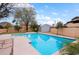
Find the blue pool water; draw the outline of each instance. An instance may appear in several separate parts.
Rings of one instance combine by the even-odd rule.
[[[53,54],[57,51],[64,47],[66,45],[74,41],[74,40],[66,38],[59,37],[50,35],[43,34],[37,33],[32,33],[28,34],[18,34],[22,36],[22,35],[28,38],[32,43],[31,44],[40,54],[45,55],[49,55]]]

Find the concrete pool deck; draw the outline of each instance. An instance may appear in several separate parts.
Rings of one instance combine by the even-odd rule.
[[[14,39],[14,47],[13,51],[14,49],[13,54],[16,55],[39,55],[38,51],[35,50],[29,43],[30,41],[24,37],[22,36],[16,36]]]
[[[5,35],[0,35],[0,55],[10,55],[12,47],[8,47],[9,46],[12,44],[10,38],[11,40],[11,34],[3,34]],[[9,48],[2,48],[2,44],[1,46],[2,40],[9,40],[5,42],[9,44],[4,44],[3,47],[7,47]]]
[[[31,44],[29,44],[30,41],[24,37],[22,36],[13,36],[10,34],[2,34],[4,35],[0,35],[0,43],[1,43],[2,40],[7,40],[8,39],[12,40],[12,38],[14,42],[13,42],[14,45],[13,46],[13,55],[40,55],[37,50],[32,47]],[[1,48],[0,51],[0,55],[10,55],[12,48],[12,47],[7,47],[9,48]],[[9,46],[11,44],[13,44],[11,43],[9,44],[5,44],[4,47]],[[2,47],[1,44],[0,45],[0,47]]]

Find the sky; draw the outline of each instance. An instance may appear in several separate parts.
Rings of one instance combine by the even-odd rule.
[[[39,3],[35,4],[32,4],[35,8],[37,12],[37,19],[40,24],[46,24],[44,23],[52,25],[53,23],[57,23],[58,21],[62,21],[64,24],[69,21],[73,18],[77,16],[79,16],[79,4],[72,4],[64,3],[66,4],[62,3],[48,3],[50,4],[47,3],[43,4],[45,3],[41,4],[42,3],[38,4]]]
[[[31,7],[35,8],[36,14],[37,12],[36,17],[36,21],[39,22],[37,23],[42,25],[45,24],[49,24],[50,25],[55,24],[59,21],[63,22],[64,24],[69,21],[73,18],[77,16],[79,16],[79,4],[77,3],[34,3],[28,4],[24,4],[20,3],[22,4],[15,4],[15,7],[21,7],[19,8],[26,7]],[[13,17],[10,17],[8,18],[7,19],[8,22],[12,22]],[[6,18],[4,18],[4,21],[6,21]],[[0,22],[2,22],[1,20]]]

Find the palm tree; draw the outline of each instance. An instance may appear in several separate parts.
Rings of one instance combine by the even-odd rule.
[[[56,25],[57,31],[57,35],[59,31],[60,30],[63,28],[63,23],[62,22],[58,22]]]

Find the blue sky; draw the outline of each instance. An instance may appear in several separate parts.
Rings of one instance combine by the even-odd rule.
[[[30,4],[19,4],[18,7],[26,7],[27,6],[35,8],[35,9],[37,13],[36,19],[38,23],[39,24],[43,24],[41,25],[46,24],[47,24],[51,25],[57,23],[59,21],[63,21],[61,22],[65,23],[69,21],[76,16],[79,16],[79,4],[77,3],[69,3],[71,4],[67,3],[32,3]],[[9,19],[6,21],[12,22],[12,19],[14,18],[11,17],[6,19]]]
[[[71,4],[68,4],[68,3],[43,3],[43,4],[41,3],[32,4],[35,8],[37,12],[38,18],[37,19],[38,19],[39,23],[42,23],[43,24],[44,22],[43,21],[45,21],[45,23],[52,25],[52,23],[55,23],[59,21],[62,21],[64,23],[68,22],[69,21],[76,16],[79,16],[79,4],[72,4],[72,3]],[[47,20],[46,20],[47,17]],[[43,18],[43,17],[45,17]],[[43,18],[43,19],[42,18]],[[44,18],[45,18],[45,19]]]

